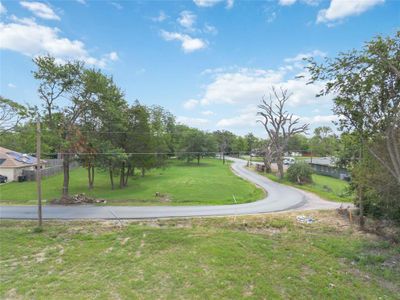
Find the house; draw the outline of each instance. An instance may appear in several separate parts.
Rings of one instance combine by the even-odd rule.
[[[306,159],[303,161],[308,163],[314,171],[317,174],[329,176],[337,178],[344,180],[346,180],[350,179],[350,175],[348,171],[346,169],[337,167],[335,164],[335,158],[331,157],[324,157],[312,158],[313,157]]]
[[[8,181],[16,181],[20,179],[23,179],[24,173],[25,170],[29,170],[31,171],[36,170],[37,161],[35,157],[25,154],[14,151],[1,147],[0,148],[0,175],[7,176]],[[41,160],[41,168],[44,168],[47,161]]]

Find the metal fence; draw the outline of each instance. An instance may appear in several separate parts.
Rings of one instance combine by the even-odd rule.
[[[47,165],[50,167],[47,167],[41,170],[41,174],[42,178],[52,176],[62,172],[63,168],[62,164],[63,160],[61,159],[50,159],[52,160],[47,160]],[[23,170],[22,176],[25,176],[27,181],[36,181],[36,170]],[[70,169],[73,169],[79,167],[79,163],[74,161],[70,163]]]

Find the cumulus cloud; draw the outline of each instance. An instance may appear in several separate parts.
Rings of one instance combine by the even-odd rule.
[[[6,7],[0,2],[0,15],[3,14],[5,14],[7,11]]]
[[[200,118],[194,118],[183,116],[178,116],[177,118],[177,122],[183,124],[190,126],[197,127],[203,127],[203,126],[208,124],[209,122],[209,120],[208,119]]]
[[[384,3],[384,0],[350,0],[352,1],[346,0],[331,0],[329,7],[326,9],[320,10],[317,17],[317,23],[327,23],[340,20],[347,17],[354,15],[358,15],[377,5]]]
[[[60,60],[67,59],[80,59],[91,65],[95,65],[99,67],[105,67],[108,61],[118,59],[117,52],[112,52],[98,59],[89,55],[84,43],[78,40],[72,40],[60,36],[61,32],[58,28],[45,26],[38,24],[33,19],[20,19],[13,16],[10,23],[0,23],[0,49],[4,49],[18,52],[28,56],[34,56],[48,54],[52,55]]]
[[[302,111],[306,117],[302,118],[302,122],[307,122],[311,124],[318,124],[331,122],[336,116],[324,115],[328,110],[332,102],[332,96],[330,95],[317,98],[315,95],[319,93],[324,86],[324,82],[318,82],[311,84],[307,84],[309,75],[304,69],[304,64],[301,58],[313,56],[321,56],[326,55],[321,51],[315,50],[308,53],[301,53],[291,58],[286,59],[283,65],[276,69],[241,68],[237,67],[209,69],[203,72],[203,76],[209,77],[210,81],[204,86],[204,90],[200,97],[196,99],[196,104],[205,107],[212,107],[216,105],[223,105],[229,108],[236,108],[237,110],[234,116],[222,118],[216,122],[216,127],[221,128],[229,128],[240,131],[248,126],[258,128],[257,122],[258,118],[257,115],[258,107],[264,95],[268,102],[272,87],[287,89],[291,95],[287,103],[287,108],[289,111],[296,112]],[[315,113],[316,105],[322,109]],[[274,96],[270,100],[275,101]]]
[[[219,3],[221,3],[225,2],[226,4],[226,8],[230,9],[231,8],[232,8],[234,4],[234,0],[197,0],[193,0],[193,1],[197,6],[202,7],[212,7]]]
[[[186,10],[181,12],[179,17],[177,20],[179,24],[187,29],[192,29],[192,28],[196,21],[196,15],[195,15],[190,11],[189,11]]]
[[[216,114],[214,112],[210,110],[205,110],[207,111],[202,111],[201,114],[207,116],[211,116]]]
[[[164,11],[160,11],[158,16],[151,18],[152,21],[157,22],[162,22],[168,18],[168,17],[165,13]]]
[[[186,101],[183,105],[185,109],[192,109],[196,107],[199,103],[199,101],[194,99],[189,99],[191,100]]]
[[[319,50],[314,50],[314,51],[306,53],[300,53],[293,57],[289,58],[287,58],[283,61],[287,62],[285,63],[301,62],[305,59],[307,58],[314,57],[325,57],[326,55],[326,53]]]
[[[289,6],[294,4],[297,0],[279,0],[279,4],[283,6]]]
[[[319,124],[317,125],[324,124],[332,124],[332,122],[335,122],[339,120],[339,117],[336,115],[315,115],[317,116],[307,117],[299,117],[302,122],[312,124],[310,125]]]
[[[114,51],[115,52],[111,52],[107,55],[108,57],[111,61],[115,61],[119,60],[119,58],[118,54]]]
[[[175,32],[170,32],[163,30],[161,31],[161,35],[165,41],[180,41],[181,43],[181,47],[184,52],[187,53],[193,52],[207,47],[207,42],[199,38],[194,38],[186,34],[179,33]]]
[[[22,7],[23,7],[29,10],[36,16],[44,19],[51,20],[60,20],[60,17],[56,14],[52,8],[45,4],[41,2],[35,2],[21,1],[20,3]]]
[[[206,33],[209,33],[214,35],[218,34],[218,29],[217,31],[216,27],[213,26],[208,24],[205,24],[204,26],[204,30],[202,30]]]

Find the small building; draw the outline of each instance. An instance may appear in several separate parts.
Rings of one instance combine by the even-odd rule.
[[[16,181],[24,179],[24,171],[28,170],[32,171],[36,170],[37,164],[37,159],[32,156],[14,151],[1,147],[0,148],[0,175],[7,176],[8,181]],[[44,168],[47,161],[41,160],[41,168]]]
[[[324,157],[312,158],[313,157],[306,159],[303,161],[309,163],[311,167],[314,171],[317,174],[334,177],[340,179],[344,180],[348,180],[350,179],[350,175],[348,171],[346,169],[337,167],[335,164],[335,159],[332,157]]]

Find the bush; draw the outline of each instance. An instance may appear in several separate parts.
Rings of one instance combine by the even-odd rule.
[[[308,163],[300,162],[296,162],[296,163],[290,166],[287,171],[287,177],[289,181],[299,184],[312,183],[312,173],[313,173],[312,169],[309,165]]]

